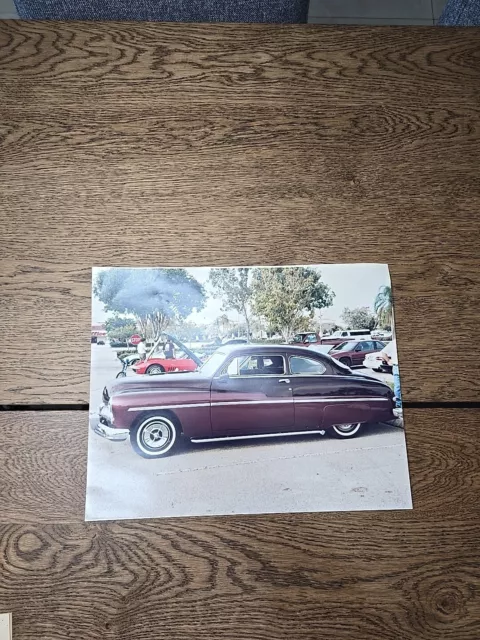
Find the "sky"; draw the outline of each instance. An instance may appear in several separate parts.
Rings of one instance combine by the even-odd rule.
[[[372,310],[373,301],[381,286],[390,285],[390,278],[387,264],[326,264],[313,266],[321,271],[322,279],[336,294],[332,306],[322,310],[322,320],[341,324],[341,314],[345,307],[352,308],[367,306]],[[222,301],[212,297],[210,288],[207,282],[210,269],[209,267],[196,267],[185,269],[191,274],[202,284],[206,287],[208,298],[204,308],[200,313],[194,312],[188,317],[189,321],[200,324],[211,323],[220,315],[224,313],[233,321],[240,321],[241,319],[235,311],[222,311]],[[92,296],[92,322],[97,323],[104,322],[108,317],[103,304],[96,298]],[[96,270],[104,270],[100,268]]]

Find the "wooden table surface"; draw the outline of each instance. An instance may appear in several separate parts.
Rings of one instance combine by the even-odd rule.
[[[5,357],[0,370],[0,584],[0,611],[13,611],[14,640],[90,640],[204,639],[478,640],[480,620],[479,434],[480,370],[478,354],[480,161],[480,29],[82,23],[11,22],[0,23],[0,303]],[[205,518],[84,523],[89,358],[91,266],[106,265],[227,265],[320,263],[325,262],[389,262],[394,287],[414,509],[410,512],[377,512]]]

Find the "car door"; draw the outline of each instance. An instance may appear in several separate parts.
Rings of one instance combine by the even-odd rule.
[[[259,352],[235,356],[229,359],[212,380],[211,393],[211,411],[212,433],[216,435],[257,435],[289,431],[294,428],[293,396],[289,378],[286,374],[286,361],[283,353],[264,354]]]
[[[294,402],[295,422],[295,430],[300,431],[317,430],[322,429],[324,408],[328,402],[329,397],[335,392],[338,385],[330,364],[326,361],[301,355],[290,355],[289,360],[289,378],[291,382]]]
[[[364,360],[365,356],[375,351],[374,342],[372,341],[362,341],[357,344],[352,354],[352,361],[354,365],[362,365]]]

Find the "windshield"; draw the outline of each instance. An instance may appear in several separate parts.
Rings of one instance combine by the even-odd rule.
[[[315,344],[310,347],[311,350],[316,351],[320,353],[324,353],[326,354],[330,352],[330,351],[334,349],[331,344],[321,345],[320,345]]]
[[[347,341],[347,342],[340,343],[339,345],[334,346],[332,350],[330,351],[336,351],[334,352],[341,351],[349,351],[354,349],[356,343],[355,343],[351,341]]]
[[[224,361],[226,355],[224,352],[216,351],[210,356],[200,368],[199,371],[203,374],[207,376],[213,376],[216,371],[217,371]]]
[[[307,334],[296,334],[293,338],[293,342],[296,343],[302,343],[306,335]]]

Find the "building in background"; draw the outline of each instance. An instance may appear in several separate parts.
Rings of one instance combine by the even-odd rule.
[[[91,344],[100,343],[105,343],[107,335],[104,323],[92,323],[91,328]]]

